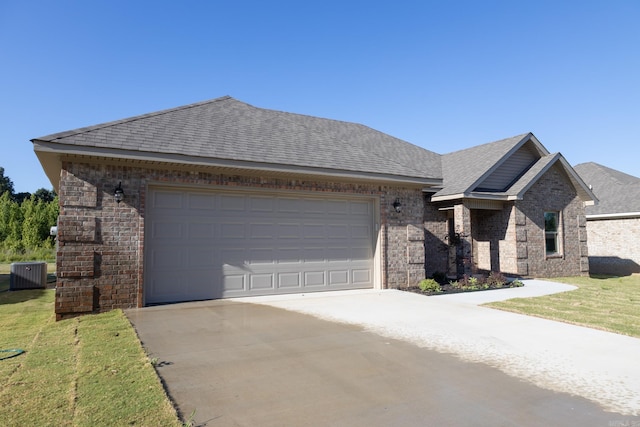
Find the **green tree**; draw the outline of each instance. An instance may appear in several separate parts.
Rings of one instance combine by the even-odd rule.
[[[11,194],[7,191],[0,194],[0,245],[5,241],[9,234],[11,213],[11,205],[15,203],[11,198]]]
[[[4,168],[0,166],[0,195],[1,195],[7,191],[12,198],[14,194],[14,185],[10,178],[5,176],[4,173]]]
[[[36,190],[33,194],[35,197],[45,202],[51,202],[55,199],[56,195],[55,191],[51,190],[48,190],[44,188],[39,188],[41,189]]]
[[[5,228],[6,230],[6,236],[4,242],[4,246],[10,249],[18,251],[24,250],[24,246],[22,240],[22,225],[24,218],[23,211],[20,205],[11,199],[7,209],[7,219]]]

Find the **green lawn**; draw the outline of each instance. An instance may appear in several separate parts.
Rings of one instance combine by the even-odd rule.
[[[485,304],[490,307],[589,327],[618,333],[640,338],[640,275],[636,274],[631,276],[621,277],[575,277],[552,279],[551,280],[578,286],[577,290],[535,298],[514,299],[506,301]]]
[[[0,418],[2,425],[23,426],[181,426],[176,414],[165,393],[162,386],[131,325],[120,310],[55,322],[53,302],[55,290],[23,290],[0,292],[0,349],[20,348],[26,351],[21,355],[0,361]]]

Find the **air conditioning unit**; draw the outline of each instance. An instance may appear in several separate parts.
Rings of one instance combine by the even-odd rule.
[[[47,274],[47,266],[46,262],[16,262],[11,264],[10,269],[10,290],[37,289],[46,288]]]

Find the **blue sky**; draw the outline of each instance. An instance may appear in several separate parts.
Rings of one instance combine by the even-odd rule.
[[[228,95],[254,106],[360,123],[442,154],[530,131],[552,152],[561,152],[572,165],[592,161],[640,177],[640,0],[526,1],[331,1],[213,1],[58,1],[0,0],[0,164],[19,192],[51,187],[33,152],[31,138]]]

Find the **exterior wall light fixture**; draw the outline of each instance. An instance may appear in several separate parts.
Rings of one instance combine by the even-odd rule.
[[[118,187],[115,188],[114,193],[114,197],[117,203],[119,204],[123,199],[125,194],[121,186],[121,182],[119,182]]]
[[[396,212],[400,214],[402,206],[398,198],[396,198],[392,206],[393,206]]]

